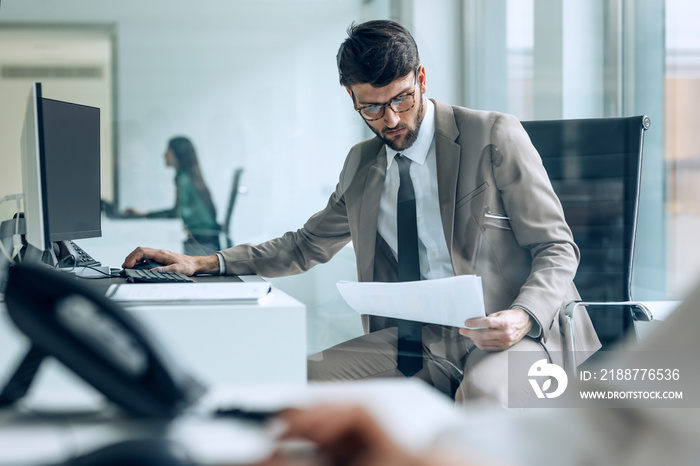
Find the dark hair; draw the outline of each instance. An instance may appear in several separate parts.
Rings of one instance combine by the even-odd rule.
[[[201,173],[195,149],[191,141],[186,137],[178,136],[170,139],[168,145],[178,163],[178,170],[185,171],[189,176],[197,193],[205,203],[213,218],[216,218],[216,211],[209,191]]]
[[[348,36],[339,49],[337,57],[340,84],[347,87],[360,83],[368,83],[375,87],[382,87],[416,70],[420,64],[419,53],[415,42],[408,30],[398,23],[387,20],[374,20],[357,25],[353,24],[347,29]]]

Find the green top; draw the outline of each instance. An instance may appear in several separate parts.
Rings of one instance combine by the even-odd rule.
[[[214,235],[218,233],[220,228],[213,213],[207,207],[207,205],[195,188],[189,175],[184,171],[178,171],[175,178],[176,190],[176,203],[173,208],[160,211],[151,212],[146,215],[147,218],[172,218],[181,217],[187,230],[194,236],[201,235]]]

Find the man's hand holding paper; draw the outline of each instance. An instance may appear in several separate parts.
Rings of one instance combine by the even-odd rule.
[[[475,345],[480,349],[486,351],[499,351],[509,348],[519,341],[529,332],[532,327],[532,322],[529,314],[520,308],[515,308],[496,312],[484,317],[469,319],[465,322],[466,328],[460,328],[459,332],[460,334],[473,340]]]

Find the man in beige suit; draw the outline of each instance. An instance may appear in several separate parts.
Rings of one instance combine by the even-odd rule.
[[[207,257],[192,257],[140,247],[127,257],[123,267],[131,267],[145,256],[164,264],[163,270],[197,273],[255,274],[272,277],[301,273],[332,258],[350,240],[354,245],[359,281],[398,281],[397,214],[397,191],[399,184],[398,153],[409,159],[415,196],[421,279],[434,279],[463,274],[481,275],[487,317],[469,320],[464,327],[482,327],[481,331],[428,324],[422,326],[422,368],[416,375],[460,401],[488,395],[507,405],[507,356],[509,351],[532,351],[534,361],[562,348],[558,314],[564,302],[579,298],[572,282],[578,263],[578,251],[540,158],[518,120],[512,116],[451,106],[427,99],[426,69],[420,65],[417,47],[408,30],[392,21],[372,21],[351,27],[337,57],[341,84],[345,86],[354,106],[376,137],[358,144],[350,150],[336,188],[325,208],[310,218],[302,228],[258,245],[243,244]],[[308,359],[309,380],[339,380],[402,375],[397,368],[397,323],[390,319],[364,316],[366,335],[329,349]],[[600,345],[585,310],[575,319],[578,349],[591,352],[598,349]]]

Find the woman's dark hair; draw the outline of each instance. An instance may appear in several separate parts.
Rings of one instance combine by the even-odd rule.
[[[168,145],[177,161],[178,166],[178,170],[185,171],[189,176],[197,193],[205,203],[213,218],[216,218],[216,211],[209,191],[201,173],[195,149],[192,143],[188,138],[181,136],[170,138]]]
[[[382,87],[416,70],[420,64],[419,53],[415,42],[408,30],[398,23],[387,20],[374,20],[357,25],[352,24],[347,31],[348,37],[341,45],[337,55],[337,63],[341,85],[348,87],[354,84],[361,84],[368,83],[375,87]]]

